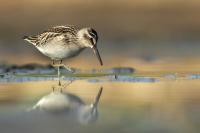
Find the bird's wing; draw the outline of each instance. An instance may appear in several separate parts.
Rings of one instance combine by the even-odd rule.
[[[43,32],[47,32],[60,33],[67,33],[76,34],[79,29],[79,27],[71,25],[66,25],[68,26],[56,26],[49,29]]]
[[[45,32],[39,35],[39,40],[37,45],[42,45],[49,42],[54,39],[57,38],[58,41],[63,39],[65,37],[60,33],[49,32]]]
[[[44,32],[40,34],[35,36],[24,36],[23,39],[36,46],[42,45],[50,41],[54,38],[62,35],[59,33],[48,32]]]
[[[60,40],[65,39],[65,41],[70,41],[70,37],[73,36],[75,36],[78,31],[79,28],[75,26],[56,26],[54,27],[53,27],[47,30],[36,36],[25,36],[24,39],[25,40],[32,44],[37,46],[38,45],[42,45],[49,42],[50,41],[56,37],[57,40]]]

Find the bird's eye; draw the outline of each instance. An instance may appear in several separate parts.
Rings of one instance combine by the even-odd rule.
[[[94,42],[93,38],[90,38],[90,40],[92,43],[93,45],[94,43]]]
[[[91,37],[96,38],[96,35],[94,33],[90,32],[89,31],[90,36],[93,36]]]
[[[86,34],[85,33],[84,38],[88,40],[93,44],[95,43],[94,40],[94,38],[89,36]]]

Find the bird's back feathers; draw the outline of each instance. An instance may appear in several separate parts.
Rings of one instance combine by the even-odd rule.
[[[23,39],[32,44],[36,46],[45,44],[46,43],[50,41],[56,37],[65,35],[65,41],[70,41],[71,36],[75,36],[77,33],[79,29],[79,28],[75,26],[70,25],[68,26],[56,26],[49,29],[45,31],[38,35],[34,36],[24,36]]]
[[[38,37],[36,36],[24,36],[23,39],[28,42],[34,45],[36,45],[38,40]]]

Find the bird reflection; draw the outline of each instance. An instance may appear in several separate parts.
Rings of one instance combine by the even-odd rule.
[[[42,97],[29,111],[45,112],[45,113],[58,115],[63,115],[66,117],[71,118],[76,121],[80,123],[89,123],[94,122],[97,120],[98,116],[98,111],[97,109],[98,105],[102,92],[103,88],[101,87],[93,103],[89,104],[85,104],[85,102],[79,97],[73,94],[64,92],[62,91],[55,91],[55,90],[49,94]]]

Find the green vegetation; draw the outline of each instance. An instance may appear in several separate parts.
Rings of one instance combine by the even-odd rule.
[[[93,73],[95,74],[89,73],[76,73],[74,74],[61,74],[61,76],[70,77],[76,77],[80,78],[89,77],[96,77],[111,76],[115,76],[115,74],[98,73]],[[19,77],[57,77],[57,76],[56,72],[55,74],[13,74],[14,76]],[[134,76],[133,74],[119,74],[121,75]]]

